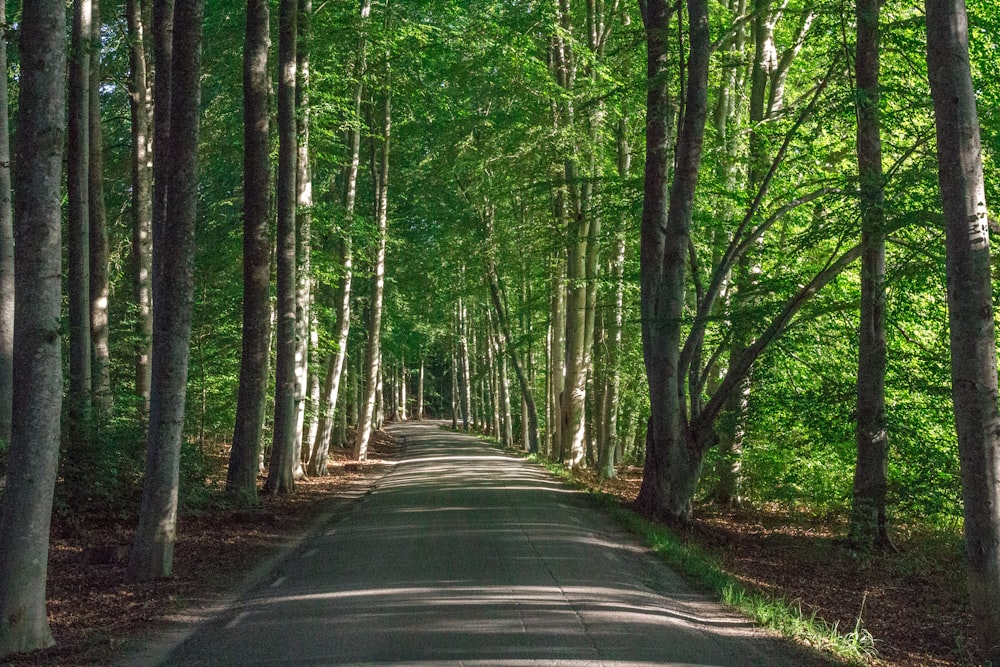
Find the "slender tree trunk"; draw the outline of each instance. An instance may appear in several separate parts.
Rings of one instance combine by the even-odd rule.
[[[14,167],[17,190],[14,219],[17,306],[14,317],[12,433],[8,453],[7,482],[0,519],[0,651],[0,657],[47,647],[54,643],[46,613],[46,581],[51,513],[60,444],[60,418],[63,387],[60,326],[62,258],[61,237],[61,188],[65,119],[65,3],[59,0],[38,0],[24,4],[19,31],[21,65]]]
[[[94,0],[92,8],[88,96],[89,144],[88,191],[90,235],[89,246],[90,283],[89,287],[92,358],[93,402],[95,415],[102,423],[110,419],[113,402],[110,380],[109,305],[110,286],[109,281],[109,256],[107,222],[104,192],[104,159],[100,96],[101,80],[101,24],[98,1]]]
[[[856,412],[857,424],[856,437],[858,456],[855,470],[850,535],[850,542],[855,549],[865,552],[890,545],[886,509],[888,462],[888,444],[885,405],[886,338],[885,327],[886,300],[885,283],[884,199],[880,131],[879,96],[879,0],[856,0],[857,23],[856,72],[857,145],[862,233],[860,328]]]
[[[270,81],[268,69],[268,56],[270,43],[269,22],[269,5],[267,0],[248,0],[246,4],[245,34],[243,64],[244,132],[243,324],[242,351],[235,426],[225,488],[232,493],[255,497],[268,380],[270,336],[270,145],[269,132],[270,110]]]
[[[288,493],[294,490],[296,422],[296,268],[296,184],[298,143],[295,113],[296,93],[296,49],[298,0],[281,0],[279,7],[279,55],[278,122],[279,142],[277,188],[277,293],[278,305],[274,432],[270,461],[264,491],[269,494]]]
[[[154,9],[154,31],[158,40],[173,33],[172,58],[158,60],[158,78],[165,69],[171,81],[169,148],[158,142],[157,161],[168,160],[164,173],[169,174],[165,214],[161,220],[170,222],[153,228],[153,300],[157,305],[154,318],[151,404],[143,498],[137,530],[126,574],[128,581],[146,581],[171,575],[176,529],[179,465],[183,429],[193,298],[193,257],[198,194],[198,137],[200,110],[200,65],[203,4],[201,0],[189,0],[178,4],[174,13],[169,2],[157,3]]]
[[[469,432],[473,419],[471,414],[472,402],[471,380],[467,333],[467,317],[464,302],[460,296],[458,303],[457,314],[458,342],[458,362],[460,377],[459,384],[461,393],[460,397],[463,426],[463,431]]]
[[[383,305],[387,232],[387,215],[390,143],[391,131],[391,101],[387,69],[384,91],[381,160],[376,179],[376,231],[377,235],[368,347],[367,353],[366,394],[354,445],[353,455],[355,460],[364,461],[367,457],[367,450],[372,431],[380,380],[381,336],[382,311]]]
[[[452,419],[451,428],[457,431],[458,423],[459,404],[458,369],[457,356],[453,346],[451,353],[451,415]]]
[[[421,354],[418,377],[416,404],[416,420],[424,420],[424,393],[425,371],[425,360],[422,352]]]
[[[643,481],[636,503],[641,510],[658,517],[682,521],[690,520],[690,490],[697,478],[701,460],[683,434],[678,369],[681,321],[685,290],[685,263],[707,113],[707,90],[710,49],[707,0],[688,0],[689,44],[685,114],[679,133],[675,170],[669,198],[666,191],[669,148],[667,144],[668,99],[665,72],[670,7],[662,0],[644,0],[641,4],[647,39],[647,154],[641,234],[641,308],[644,358],[650,394],[651,416]]]
[[[69,70],[68,147],[67,156],[69,296],[70,374],[68,401],[69,426],[72,457],[76,464],[86,466],[86,458],[89,454],[88,437],[92,389],[90,304],[89,291],[90,282],[89,168],[89,89],[90,41],[92,33],[92,0],[74,0],[71,54]]]
[[[967,17],[964,0],[925,0],[927,23],[927,63],[936,120],[939,179],[945,221],[947,274],[954,410],[962,472],[966,548],[971,612],[988,660],[1000,664],[1000,471],[998,465],[1000,446],[1000,426],[988,226],[975,91],[970,72]]]
[[[0,442],[9,444],[11,435],[13,380],[13,339],[15,296],[13,217],[11,203],[11,170],[8,113],[8,92],[7,75],[0,78]],[[7,39],[0,39],[0,72],[7,72]],[[0,0],[0,17],[6,17],[6,0]]]
[[[149,86],[145,25],[141,0],[127,0],[126,11],[129,39],[131,136],[132,228],[131,262],[133,297],[136,309],[135,385],[140,421],[145,422],[149,412],[151,338],[152,334],[152,274],[151,257],[153,202],[152,161],[152,103]]]
[[[293,461],[295,479],[302,479],[305,475],[302,453],[304,424],[309,393],[309,375],[310,307],[312,286],[311,260],[312,185],[309,158],[309,49],[311,38],[311,24],[312,0],[298,0],[296,91],[297,160],[296,191],[296,252],[297,262],[295,351],[296,401],[295,430]]]
[[[549,430],[551,437],[548,454],[554,460],[560,460],[561,456],[562,430],[561,406],[565,387],[565,320],[566,316],[565,287],[565,274],[557,259],[554,263],[552,281],[552,294],[550,304],[550,342],[549,346],[550,362]]]

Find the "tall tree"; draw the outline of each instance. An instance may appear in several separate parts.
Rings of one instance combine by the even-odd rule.
[[[131,125],[132,242],[131,249],[132,293],[136,311],[135,342],[135,393],[138,400],[138,412],[144,422],[148,416],[149,406],[152,323],[152,275],[151,254],[153,203],[152,158],[153,124],[147,43],[148,16],[151,4],[139,0],[127,0],[126,9],[129,43],[129,94]]]
[[[14,167],[17,190],[14,216],[16,291],[21,297],[15,309],[13,365],[13,420],[8,459],[7,482],[0,519],[0,651],[0,657],[53,645],[45,606],[50,520],[59,451],[61,405],[63,384],[61,352],[61,186],[65,122],[65,3],[60,0],[39,0],[24,4],[19,31],[21,64]]]
[[[312,183],[309,143],[310,126],[309,69],[309,53],[311,38],[312,0],[299,0],[297,23],[296,66],[296,124],[297,128],[296,227],[297,282],[296,289],[296,392],[295,451],[293,455],[294,473],[297,479],[305,475],[302,453],[307,400],[310,394],[310,360],[312,280],[311,270]]]
[[[856,0],[857,40],[855,61],[856,81],[857,145],[862,242],[861,269],[861,296],[856,418],[857,463],[855,469],[850,534],[850,540],[855,550],[866,551],[889,544],[886,510],[888,463],[888,442],[885,403],[886,337],[885,247],[884,224],[885,219],[879,102],[879,22],[880,0]]]
[[[8,112],[8,93],[7,76],[0,77],[0,441],[9,443],[11,434],[13,379],[13,335],[15,295],[13,220],[11,204],[11,175]],[[7,38],[0,38],[0,71],[7,72]],[[6,25],[6,0],[0,0],[0,23]]]
[[[279,143],[277,188],[277,322],[274,433],[271,456],[264,491],[269,494],[292,492],[294,485],[296,418],[295,402],[296,396],[296,186],[298,141],[295,114],[296,92],[296,49],[298,0],[281,0],[279,7],[279,57],[278,124]]]
[[[270,80],[268,68],[269,36],[269,3],[265,0],[247,0],[243,63],[244,135],[243,323],[242,351],[236,419],[226,483],[227,490],[233,493],[255,495],[268,380],[270,333],[270,234],[269,227],[270,155],[269,123],[270,117]]]
[[[384,66],[386,70],[383,84],[382,133],[374,154],[378,156],[375,169],[376,243],[374,271],[366,356],[365,392],[353,450],[354,460],[366,461],[368,445],[373,428],[378,428],[376,412],[381,376],[381,337],[385,276],[385,259],[386,255],[391,126],[391,102],[388,70],[389,62],[388,53]]]
[[[100,95],[102,75],[101,66],[102,42],[99,0],[92,0],[91,34],[88,39],[89,45],[88,115],[89,131],[88,176],[89,262],[89,289],[92,354],[92,400],[95,416],[102,421],[109,419],[113,401],[110,378],[109,306],[110,286],[108,235],[104,188],[104,153]]]
[[[185,0],[173,6],[167,0],[155,3],[153,17],[157,59],[157,79],[166,72],[170,82],[169,103],[169,145],[157,141],[155,162],[169,162],[159,173],[167,175],[165,207],[162,217],[154,215],[153,246],[153,283],[154,319],[150,409],[143,496],[138,525],[126,573],[129,581],[142,581],[171,576],[176,530],[179,466],[183,429],[193,301],[193,259],[198,197],[198,145],[200,110],[200,71],[203,0]],[[168,52],[161,40],[172,35],[172,44]],[[157,115],[164,111],[159,98]]]
[[[79,462],[86,453],[87,432],[91,406],[92,365],[89,285],[90,281],[89,172],[89,122],[90,58],[89,51],[92,32],[92,0],[74,0],[71,52],[69,74],[67,174],[68,208],[69,314],[70,349],[69,414],[70,437],[75,459]]]
[[[647,45],[646,159],[641,237],[640,275],[643,352],[649,391],[651,415],[647,434],[645,466],[637,506],[651,515],[684,522],[690,518],[690,500],[700,467],[682,429],[678,368],[682,312],[685,293],[685,263],[707,113],[707,90],[710,49],[707,0],[687,0],[689,39],[684,119],[679,131],[673,180],[667,197],[670,148],[668,141],[669,96],[666,72],[671,8],[664,0],[640,0]]]
[[[961,465],[965,536],[971,612],[988,660],[1000,665],[1000,462],[1000,425],[988,221],[980,142],[980,130],[968,48],[968,21],[964,0],[925,0],[927,23],[927,61],[937,133],[938,176],[945,223],[947,278],[951,352],[952,394]]]
[[[344,223],[338,238],[338,249],[341,274],[335,297],[335,321],[333,333],[336,337],[336,350],[330,355],[325,373],[320,420],[310,456],[308,472],[312,475],[326,475],[326,462],[347,354],[351,313],[351,294],[353,275],[353,260],[352,231],[360,163],[361,107],[364,88],[363,81],[366,65],[367,34],[366,29],[371,7],[371,0],[361,0],[359,42],[354,66],[353,116],[346,132],[346,143],[349,153],[344,169],[344,189],[343,193]]]

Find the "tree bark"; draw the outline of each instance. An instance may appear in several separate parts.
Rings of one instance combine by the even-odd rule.
[[[70,362],[68,404],[70,456],[76,466],[85,466],[89,454],[88,433],[91,413],[92,361],[89,287],[90,283],[89,164],[89,84],[90,47],[92,12],[91,0],[74,0],[71,54],[69,69],[67,176],[68,208],[68,270]]]
[[[337,289],[335,299],[336,317],[334,329],[336,335],[337,347],[328,362],[324,381],[323,402],[317,436],[313,442],[308,471],[310,475],[324,475],[326,471],[326,462],[348,348],[350,326],[353,271],[353,255],[352,232],[360,159],[361,117],[361,104],[364,90],[363,79],[366,66],[366,28],[371,6],[371,0],[362,0],[357,60],[355,64],[355,83],[353,105],[354,116],[352,126],[348,129],[346,142],[349,148],[349,160],[344,169],[344,223],[339,240],[339,262],[341,269],[341,282]]]
[[[296,268],[296,184],[298,143],[295,113],[296,95],[296,51],[298,0],[282,0],[279,4],[278,159],[277,192],[277,317],[275,405],[273,442],[264,492],[268,494],[287,493],[294,491],[296,419]]]
[[[888,463],[888,445],[885,396],[886,348],[885,318],[886,314],[884,206],[883,176],[880,132],[879,91],[879,0],[856,0],[857,40],[855,63],[856,74],[857,148],[862,245],[861,264],[861,292],[856,417],[857,460],[854,474],[852,510],[849,537],[853,549],[864,552],[889,546],[886,506]]]
[[[20,297],[14,311],[13,381],[13,419],[8,458],[7,482],[0,519],[0,652],[0,657],[50,646],[54,643],[46,613],[46,581],[51,513],[59,453],[61,404],[63,387],[60,326],[62,257],[61,236],[61,187],[65,122],[65,3],[58,0],[39,0],[24,4],[19,32],[21,65],[14,167],[18,187],[14,214],[15,290]]]
[[[309,350],[311,319],[311,295],[312,291],[311,258],[312,187],[309,157],[309,48],[311,37],[312,0],[298,0],[296,59],[296,122],[297,130],[296,193],[296,256],[297,260],[296,303],[296,369],[296,407],[293,463],[295,479],[305,478],[302,451],[304,440],[304,425],[309,394]]]
[[[269,3],[265,0],[247,0],[243,64],[244,130],[243,314],[242,351],[235,426],[225,488],[231,493],[255,497],[268,380],[270,333],[270,171],[270,80],[268,71],[269,35]]]
[[[11,435],[13,380],[13,338],[15,294],[13,217],[11,203],[11,164],[10,157],[7,77],[0,78],[0,441],[9,444]],[[0,39],[0,71],[7,72],[7,39]],[[0,17],[6,17],[6,0],[0,0]]]
[[[364,461],[367,457],[367,450],[374,423],[381,374],[381,329],[385,274],[385,263],[387,232],[387,216],[390,142],[391,134],[391,101],[388,77],[388,62],[387,58],[382,118],[381,159],[376,176],[376,249],[371,309],[368,331],[369,336],[366,360],[365,397],[354,443],[353,456],[355,460]]]
[[[141,422],[145,423],[149,412],[151,339],[152,335],[151,258],[153,198],[152,165],[152,103],[149,86],[145,23],[143,16],[144,10],[141,0],[128,0],[126,6],[129,41],[129,94],[131,121],[132,242],[131,251],[132,287],[137,316],[135,331],[137,340],[135,350],[135,391],[138,401],[138,412]]]
[[[707,113],[707,90],[710,49],[707,0],[687,0],[689,44],[685,114],[679,133],[674,175],[669,198],[666,191],[669,152],[667,119],[669,115],[665,72],[670,8],[664,0],[644,0],[641,4],[647,39],[647,150],[641,230],[640,285],[644,361],[649,385],[651,414],[642,485],[636,503],[641,510],[656,517],[685,522],[690,519],[689,476],[701,467],[684,435],[678,369],[681,321],[685,287],[685,263]]]
[[[169,146],[158,142],[155,160],[168,162],[159,173],[168,174],[166,208],[159,227],[154,219],[153,242],[153,299],[155,303],[150,415],[143,497],[138,526],[126,574],[128,581],[145,581],[171,576],[176,527],[180,453],[183,435],[193,299],[193,264],[198,195],[198,138],[200,111],[200,66],[203,1],[188,0],[177,4],[175,13],[168,2],[156,3],[154,9],[154,30],[157,40],[173,33],[172,59],[158,59],[158,78],[165,70],[171,82]],[[157,54],[164,53],[162,45],[158,45]]]
[[[947,278],[952,368],[952,391],[961,465],[965,524],[966,555],[972,616],[988,660],[1000,664],[1000,468],[1000,425],[988,226],[975,91],[970,72],[967,17],[964,0],[925,0],[927,23],[927,60],[937,131],[938,174],[945,221]]]
[[[93,405],[95,417],[103,424],[110,419],[113,402],[110,379],[109,304],[110,291],[108,234],[104,192],[104,158],[100,95],[101,81],[101,24],[98,0],[93,0],[89,55],[88,110],[89,132],[88,196],[89,210],[89,257],[90,279],[89,290],[92,351],[92,375]]]

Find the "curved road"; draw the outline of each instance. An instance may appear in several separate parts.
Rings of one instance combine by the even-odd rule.
[[[469,436],[447,432],[428,422],[391,426],[393,434],[404,439],[406,456],[349,512],[310,536],[255,588],[188,637],[166,660],[167,665],[444,664],[479,665],[800,665],[818,662],[695,592],[577,493],[536,468]]]

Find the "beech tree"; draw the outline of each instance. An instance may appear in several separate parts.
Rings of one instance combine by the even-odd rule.
[[[92,33],[92,0],[74,0],[71,53],[69,78],[67,172],[68,210],[67,240],[68,246],[69,280],[70,378],[68,395],[70,436],[77,462],[88,454],[88,433],[91,408],[92,370],[90,303],[89,289],[90,283],[89,163],[90,151],[89,126],[90,56],[89,52]]]
[[[89,289],[92,354],[91,362],[92,376],[92,402],[95,416],[101,424],[106,424],[111,414],[113,399],[110,376],[109,305],[110,291],[108,229],[104,184],[104,144],[100,94],[102,75],[101,63],[102,47],[99,2],[93,0],[91,31],[89,38],[88,105],[88,129],[89,139],[88,172],[89,267],[90,279]]]
[[[62,271],[61,188],[66,110],[66,84],[65,3],[58,0],[40,0],[23,5],[19,33],[21,61],[18,104],[18,123],[14,159],[14,175],[17,186],[14,217],[15,289],[20,298],[15,306],[13,360],[13,416],[6,485],[0,517],[0,657],[50,646],[54,643],[48,622],[45,599],[50,521],[58,461],[63,380],[61,352],[61,275]]]
[[[952,393],[961,464],[965,525],[966,554],[972,615],[989,661],[1000,663],[1000,470],[997,453],[1000,448],[1000,423],[988,223],[975,88],[971,76],[968,43],[968,22],[964,0],[926,0],[927,28],[927,61],[937,134],[938,177],[945,224],[946,259],[951,352]]]
[[[164,167],[155,172],[166,176],[163,216],[154,215],[153,244],[153,289],[154,315],[150,410],[143,498],[126,576],[129,581],[142,581],[171,576],[176,532],[180,449],[183,435],[194,282],[193,259],[198,197],[198,144],[200,113],[200,72],[203,1],[185,0],[173,6],[168,1],[154,3],[153,17],[157,59],[157,93],[161,93],[160,76],[170,80],[168,112],[161,97],[156,97],[158,124],[163,114],[169,118],[169,143],[162,143],[158,133],[154,161]],[[172,44],[168,50],[164,41],[172,35]]]
[[[857,87],[857,147],[862,235],[861,276],[861,308],[856,409],[858,458],[855,473],[850,535],[853,546],[862,551],[889,545],[886,511],[888,443],[885,397],[886,339],[885,326],[886,297],[885,288],[885,221],[879,102],[879,1],[857,0],[857,41],[855,63]]]
[[[270,213],[269,209],[270,177],[270,83],[268,65],[269,37],[269,8],[267,0],[248,0],[246,7],[245,35],[243,61],[244,135],[243,323],[242,352],[235,427],[230,455],[226,486],[230,492],[255,496],[268,379],[270,332]]]
[[[13,381],[13,357],[14,293],[14,252],[13,219],[11,203],[11,177],[8,108],[8,91],[7,76],[0,78],[0,441],[10,442]],[[0,71],[7,72],[7,48],[6,39],[0,39]],[[0,0],[0,21],[6,16],[6,0]]]
[[[295,115],[296,51],[298,1],[282,0],[279,7],[279,60],[278,125],[279,143],[277,188],[277,321],[274,435],[265,489],[268,494],[292,492],[294,485],[296,418],[296,235],[296,218],[297,132]]]
[[[132,294],[136,312],[134,359],[135,394],[138,400],[138,411],[142,420],[146,419],[149,409],[151,340],[152,336],[152,276],[151,253],[153,205],[152,157],[153,131],[151,78],[148,57],[148,33],[151,3],[140,0],[126,0],[126,14],[129,48],[129,93],[131,144],[132,228],[131,250]]]
[[[667,187],[670,155],[668,121],[669,92],[665,69],[671,9],[663,0],[647,0],[640,3],[646,33],[647,53],[646,157],[642,226],[641,270],[643,349],[652,412],[647,433],[645,467],[637,504],[644,512],[663,518],[685,521],[690,517],[690,502],[700,465],[682,430],[679,384],[683,381],[679,373],[681,314],[685,292],[685,264],[695,189],[697,185],[707,111],[707,87],[710,50],[707,1],[687,0],[689,43],[684,122],[679,131],[673,179],[668,198]]]

